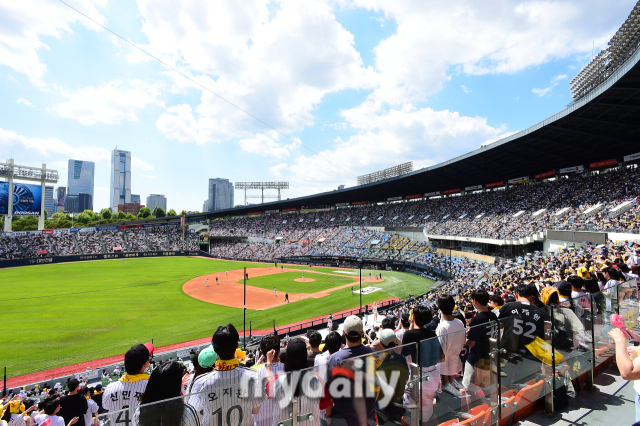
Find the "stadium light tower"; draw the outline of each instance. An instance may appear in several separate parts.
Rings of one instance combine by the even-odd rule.
[[[247,205],[247,198],[261,198],[261,203],[264,203],[264,198],[276,198],[276,196],[270,195],[265,196],[264,191],[266,189],[276,189],[278,192],[277,198],[279,202],[281,199],[281,189],[289,189],[289,182],[235,182],[235,189],[243,189],[245,194],[245,200],[244,204]],[[262,195],[247,195],[247,190],[260,190]]]

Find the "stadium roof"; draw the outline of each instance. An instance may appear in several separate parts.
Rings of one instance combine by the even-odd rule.
[[[306,206],[332,205],[343,203],[383,201],[392,197],[408,196],[488,184],[527,176],[532,179],[535,175],[564,168],[583,165],[586,169],[593,163],[611,160],[623,161],[624,156],[640,152],[640,48],[629,59],[601,84],[585,96],[564,110],[525,130],[445,162],[398,177],[364,185],[286,200],[217,211],[207,214],[210,218],[240,215],[268,210],[281,210]]]

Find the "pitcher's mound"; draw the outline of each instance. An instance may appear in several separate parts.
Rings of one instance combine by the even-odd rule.
[[[296,282],[314,282],[315,280],[316,279],[306,278],[298,278],[293,280]]]

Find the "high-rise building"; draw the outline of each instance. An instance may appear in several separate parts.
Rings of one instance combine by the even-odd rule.
[[[45,211],[46,209],[49,216],[50,217],[54,212],[55,214],[54,201],[54,187],[52,186],[45,186]]]
[[[83,161],[70,159],[68,162],[68,176],[67,195],[73,196],[77,196],[82,193],[90,195],[92,201],[94,196],[94,185],[95,163],[88,161]],[[87,210],[93,210],[93,205],[91,204]]]
[[[54,208],[56,209],[56,213],[61,207],[64,211],[66,192],[66,187],[58,187],[55,192],[54,201]]]
[[[110,189],[110,207],[113,212],[118,212],[118,205],[123,205],[126,203],[131,203],[131,153],[128,151],[118,150],[117,148],[112,151]]]
[[[94,198],[89,194],[81,193],[77,195],[67,195],[65,198],[65,210],[71,213],[81,213],[86,210],[92,210],[93,202],[92,198]]]
[[[206,211],[212,212],[218,210],[232,208],[234,204],[234,189],[233,184],[227,179],[217,178],[215,179],[209,179],[207,207]]]
[[[164,195],[156,194],[150,194],[146,199],[146,203],[148,208],[153,212],[153,211],[157,205],[158,206],[162,208],[166,213],[167,209],[167,200],[165,196]]]

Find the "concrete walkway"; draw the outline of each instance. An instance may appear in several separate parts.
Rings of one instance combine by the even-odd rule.
[[[559,426],[572,425],[592,425],[629,426],[635,423],[635,400],[636,394],[633,388],[633,383],[622,380],[614,364],[597,375],[594,380],[598,390],[591,392],[583,390],[577,393],[576,398],[570,398],[568,407],[552,417],[546,416],[543,410],[539,410],[516,424],[523,426],[542,426],[555,425]]]

